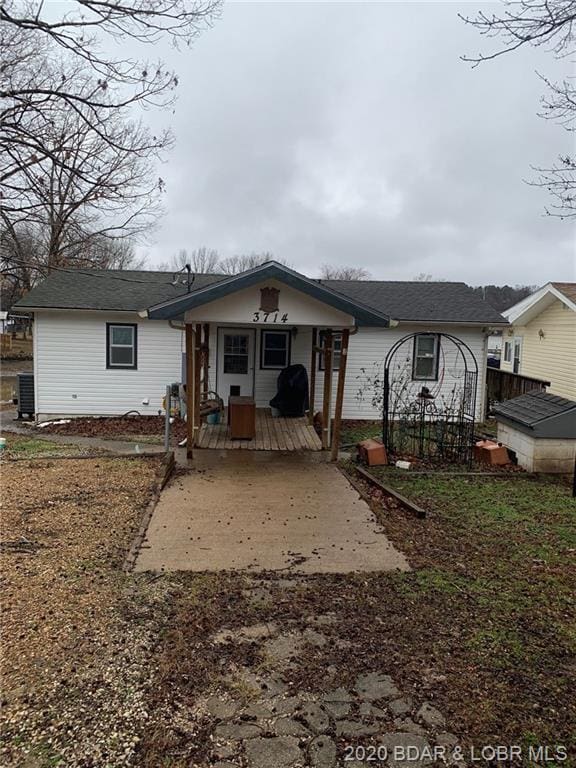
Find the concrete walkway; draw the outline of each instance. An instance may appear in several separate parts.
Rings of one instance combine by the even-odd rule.
[[[214,571],[234,569],[293,571],[303,573],[343,573],[362,571],[408,570],[409,566],[403,554],[394,549],[378,525],[370,509],[337,468],[319,454],[205,450],[196,452],[192,471],[173,479],[163,492],[151,520],[146,538],[136,564],[136,571]]]

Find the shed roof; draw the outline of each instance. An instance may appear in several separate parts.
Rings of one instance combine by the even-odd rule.
[[[137,270],[70,270],[54,272],[19,301],[14,307],[22,310],[47,308],[122,311],[136,312],[187,295],[186,278],[181,276],[175,285],[172,273]],[[354,281],[324,280],[315,282],[346,298],[400,321],[499,325],[508,324],[504,318],[463,282]],[[192,292],[227,279],[227,275],[199,273],[193,276]]]
[[[528,393],[504,402],[494,405],[493,411],[497,419],[516,425],[522,431],[532,433],[536,436],[551,438],[571,437],[576,440],[576,402],[567,399],[547,392],[538,391]]]

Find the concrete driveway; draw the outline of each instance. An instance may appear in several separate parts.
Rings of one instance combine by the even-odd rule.
[[[192,471],[173,479],[163,492],[154,512],[136,564],[136,571],[213,571],[237,569],[290,571],[304,573],[343,573],[363,571],[409,570],[406,557],[392,546],[378,525],[370,508],[335,466],[326,462],[321,454],[288,454],[248,451],[197,451]]]

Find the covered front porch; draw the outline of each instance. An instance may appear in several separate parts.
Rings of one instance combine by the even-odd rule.
[[[270,408],[256,408],[256,433],[254,438],[249,440],[232,439],[228,428],[226,408],[222,421],[216,424],[204,423],[200,425],[196,444],[198,448],[227,450],[234,449],[274,451],[322,451],[322,442],[310,420],[306,417],[285,418],[281,417],[274,417]]]
[[[389,318],[279,264],[270,262],[245,273],[219,281],[147,310],[148,318],[168,320],[185,331],[185,351],[182,380],[186,388],[187,454],[190,459],[195,448],[242,449],[269,451],[331,450],[332,460],[337,459],[345,386],[349,339],[359,325],[389,327]],[[303,375],[297,385],[307,401],[296,411],[279,405],[274,411],[268,406],[276,391],[276,382],[280,374],[293,381],[293,368]],[[219,403],[219,423],[209,423],[211,414],[205,405],[211,398]],[[239,432],[235,432],[233,424],[240,410],[250,423]]]

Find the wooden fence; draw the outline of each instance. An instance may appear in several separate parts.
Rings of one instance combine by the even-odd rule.
[[[550,382],[535,378],[526,376],[495,368],[487,367],[487,407],[489,412],[493,403],[508,400],[528,392],[537,391],[546,391],[546,387],[550,386]]]

